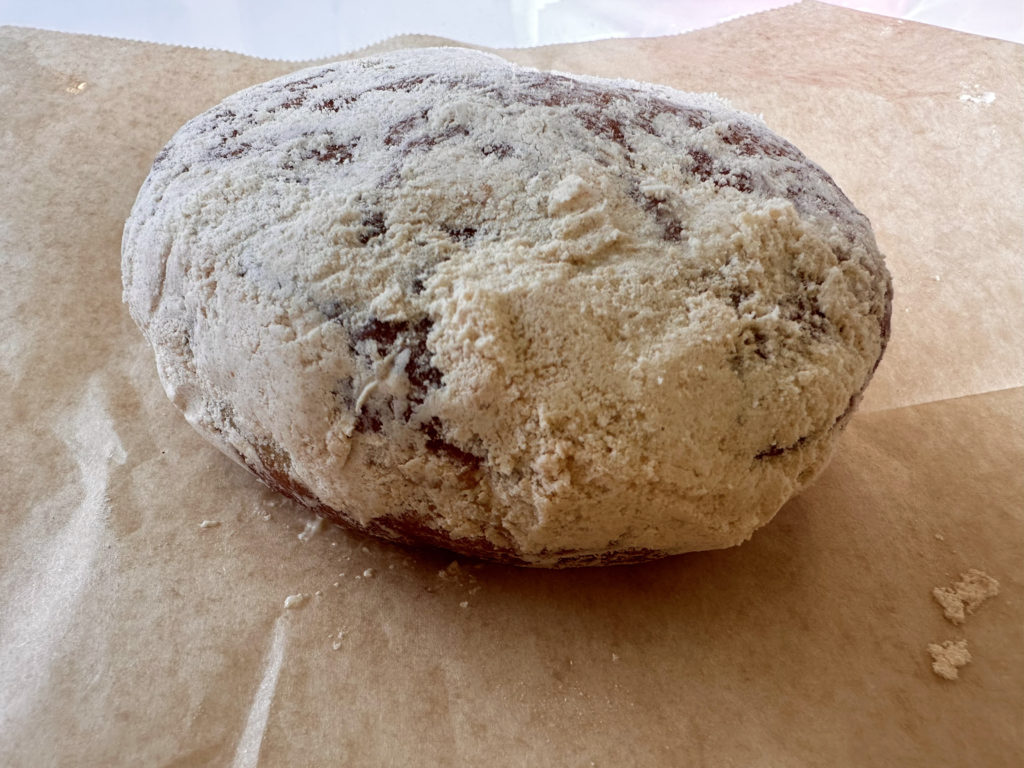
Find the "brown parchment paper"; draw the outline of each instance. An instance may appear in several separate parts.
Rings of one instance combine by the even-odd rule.
[[[407,551],[329,528],[299,539],[310,516],[271,493],[196,436],[163,396],[149,351],[120,302],[119,250],[122,224],[154,155],[180,124],[230,93],[300,66],[223,53],[14,28],[0,28],[0,469],[0,764],[7,766],[343,765],[348,766],[1018,766],[1024,749],[1024,55],[1020,46],[808,2],[681,36],[501,51],[512,60],[544,67],[657,81],[690,90],[713,90],[765,119],[825,167],[873,222],[895,279],[894,337],[887,357],[826,474],[746,545],[631,567],[551,573],[453,561],[443,553]],[[929,592],[973,566],[999,578],[1003,591],[958,628],[947,622]],[[926,644],[965,637],[974,659],[953,683],[932,674]],[[406,37],[387,42],[392,48],[438,41]],[[284,608],[286,596],[308,595],[300,607]]]

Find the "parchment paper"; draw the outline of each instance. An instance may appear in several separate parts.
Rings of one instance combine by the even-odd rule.
[[[378,765],[409,766],[1019,766],[1024,746],[1024,59],[1020,46],[806,2],[682,36],[500,51],[512,60],[544,67],[657,81],[690,90],[713,90],[756,113],[827,168],[874,224],[896,282],[894,342],[826,474],[745,546],[631,567],[553,573],[460,562],[442,553],[405,550],[330,528],[299,538],[310,515],[271,493],[195,435],[162,394],[150,352],[120,301],[119,250],[122,224],[155,154],[180,124],[235,90],[299,67],[230,54],[14,28],[0,28],[0,281],[0,468],[0,764],[7,766]],[[947,622],[929,592],[973,566],[998,578],[1003,591],[958,628]],[[952,683],[932,674],[926,644],[965,637],[974,659]],[[398,38],[389,47],[432,43],[437,39]],[[288,595],[308,595],[299,607],[284,608]]]

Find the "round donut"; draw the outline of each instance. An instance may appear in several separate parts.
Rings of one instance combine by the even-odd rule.
[[[868,222],[824,171],[759,121],[716,98],[647,84],[537,71],[470,49],[440,48],[403,51],[310,68],[237,93],[182,127],[158,156],[126,223],[122,249],[124,298],[153,349],[166,393],[199,432],[269,485],[328,518],[385,538],[508,563],[559,566],[631,562],[742,543],[819,473],[879,362],[889,336],[892,285]]]

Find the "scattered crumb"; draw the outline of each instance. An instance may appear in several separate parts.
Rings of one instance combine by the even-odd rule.
[[[620,660],[620,656],[616,653],[612,652],[611,657],[613,662],[617,662]]]
[[[369,554],[370,552],[369,548],[366,546],[362,546],[361,549],[362,552],[366,554]]]
[[[362,576],[365,578],[370,578],[374,577],[376,571],[372,568],[366,568],[363,572]]]
[[[932,592],[934,598],[943,609],[945,617],[954,624],[959,625],[965,621],[967,614],[972,614],[986,600],[997,595],[999,591],[999,582],[987,574],[977,569],[971,569],[960,575],[960,580],[950,587],[935,587]]]
[[[334,547],[338,546],[337,545],[337,542],[331,542],[331,546]]]
[[[949,640],[939,644],[929,644],[927,648],[933,660],[932,667],[935,674],[948,680],[955,680],[959,677],[958,668],[964,666],[972,660],[971,655],[967,648],[967,643],[966,639],[955,641]]]
[[[301,541],[306,542],[313,538],[318,533],[321,531],[323,524],[323,518],[317,517],[306,523],[304,530],[298,534],[298,537]]]
[[[322,594],[323,594],[321,590],[316,590],[314,594],[316,595],[314,596],[322,596]]]
[[[340,582],[335,581],[333,584],[334,587],[339,587],[340,583]]]
[[[303,605],[309,597],[307,594],[301,593],[287,596],[284,602],[284,607],[287,609],[297,608]]]
[[[345,635],[345,630],[339,630],[335,638],[332,642],[332,650],[339,650],[342,645],[342,641]]]
[[[438,577],[443,579],[450,578],[458,578],[462,573],[462,569],[457,561],[453,561],[445,568],[438,571]]]
[[[391,563],[393,564],[389,564],[388,569],[391,570],[395,570],[395,564]]]
[[[203,520],[199,525],[200,529],[205,529],[217,527],[221,525],[221,521],[211,520]]]
[[[469,605],[468,601],[463,601],[459,603],[459,607],[463,609],[465,609],[469,607]]]
[[[961,94],[959,98],[963,102],[967,102],[979,104],[992,104],[996,99],[996,94],[993,92],[984,92],[976,95],[972,94]]]
[[[940,533],[936,533],[935,535],[934,533],[934,538],[939,541],[945,541],[945,537],[941,534]]]

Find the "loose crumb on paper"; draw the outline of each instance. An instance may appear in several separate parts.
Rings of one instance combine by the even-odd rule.
[[[205,529],[217,527],[221,525],[221,521],[211,520],[203,520],[199,525],[200,529]]]
[[[964,666],[973,660],[967,646],[967,639],[957,640],[958,641],[949,640],[939,644],[929,644],[927,649],[933,659],[932,668],[935,674],[947,680],[956,680],[959,676],[959,668]]]
[[[345,630],[339,630],[336,636],[332,641],[332,649],[336,651],[342,647],[343,642],[342,642],[345,636]]]
[[[981,604],[999,594],[999,582],[979,569],[971,569],[960,575],[960,579],[950,587],[937,587],[932,590],[933,597],[943,609],[945,617],[955,625],[963,624],[968,614],[973,614]]]
[[[322,530],[323,522],[323,518],[317,517],[306,523],[304,530],[298,534],[298,538],[303,542],[307,542],[315,536]]]
[[[452,561],[448,566],[442,569],[437,572],[437,577],[443,581],[468,589],[468,595],[475,595],[480,589],[475,576],[460,565],[458,561]]]
[[[373,568],[366,568],[361,575],[365,578],[370,578],[374,577],[376,572]]]
[[[458,579],[462,574],[462,570],[458,562],[459,561],[452,561],[446,568],[439,570],[437,574],[439,578],[444,579],[451,578]]]
[[[309,597],[308,594],[301,593],[287,596],[284,602],[284,607],[287,609],[292,609],[301,607],[306,602]]]

